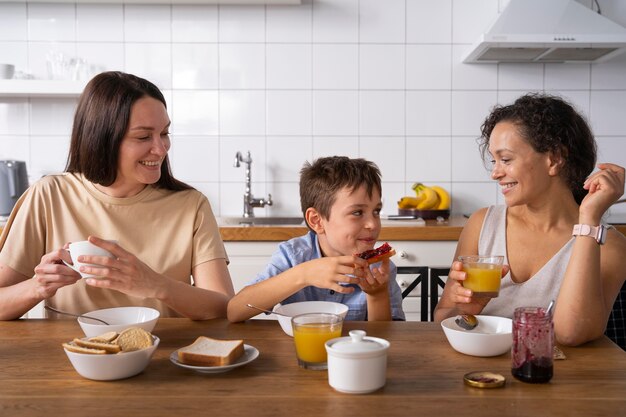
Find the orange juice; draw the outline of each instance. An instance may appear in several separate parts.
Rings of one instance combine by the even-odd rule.
[[[463,282],[464,287],[472,290],[475,296],[484,297],[498,297],[501,281],[501,274],[502,268],[500,265],[480,264],[473,264],[475,265],[468,266],[464,265],[463,269],[467,274],[466,278]]]
[[[331,339],[336,338],[341,336],[341,323],[337,324],[327,323],[306,323],[294,327],[293,331],[297,357],[302,361],[309,363],[322,363],[327,361],[327,353],[325,349],[325,342]]]

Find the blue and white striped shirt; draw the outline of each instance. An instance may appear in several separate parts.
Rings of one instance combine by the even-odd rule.
[[[322,256],[316,233],[310,232],[308,234],[281,243],[266,267],[249,285],[255,284],[277,275],[296,265],[312,260],[321,258]],[[366,295],[357,284],[346,284],[344,285],[354,287],[355,291],[350,294],[343,294],[324,288],[309,286],[302,289],[282,301],[281,304],[286,304],[304,301],[331,301],[345,304],[350,307],[345,320],[367,320],[367,302]],[[401,290],[396,281],[396,266],[390,261],[389,291],[391,310],[393,320],[406,320],[402,307],[402,301]]]

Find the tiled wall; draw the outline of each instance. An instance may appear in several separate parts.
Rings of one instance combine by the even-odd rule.
[[[257,214],[298,215],[298,172],[303,162],[323,155],[340,154],[371,159],[379,165],[383,173],[386,213],[394,213],[396,199],[409,193],[413,181],[442,185],[453,192],[453,212],[462,214],[499,201],[499,193],[480,160],[475,141],[481,122],[495,103],[507,103],[525,91],[547,91],[568,97],[590,120],[600,145],[600,159],[626,164],[626,56],[596,65],[533,64],[469,65],[460,62],[460,57],[504,7],[507,0],[304,0],[301,6],[257,6],[0,3],[0,62],[9,62],[39,78],[47,78],[46,55],[51,50],[82,58],[101,69],[128,71],[152,80],[165,91],[173,124],[173,145],[171,156],[175,175],[208,195],[217,215],[240,215],[245,170],[233,167],[235,152],[251,150],[253,161],[253,192],[258,197],[271,193],[276,205]],[[0,98],[0,159],[14,158],[26,161],[32,178],[64,169],[75,99],[37,98]],[[626,27],[626,6],[622,0],[599,0],[604,14]],[[590,8],[593,0],[578,0]]]

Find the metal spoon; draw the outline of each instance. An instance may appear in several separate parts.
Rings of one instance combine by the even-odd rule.
[[[268,310],[260,308],[251,304],[247,304],[247,307],[254,309],[270,314],[274,314],[288,318],[291,318],[291,316],[273,311]]]
[[[555,300],[551,300],[551,301],[548,306],[546,310],[546,313],[544,314],[548,315],[550,314],[553,307],[555,303]]]
[[[106,325],[110,325],[109,323],[101,319],[85,315],[79,315],[62,311],[56,309],[46,305],[43,307],[47,310],[52,311],[59,314],[71,316],[76,317],[81,317],[97,321],[102,323]]]

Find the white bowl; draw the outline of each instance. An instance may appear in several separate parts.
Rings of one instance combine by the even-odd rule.
[[[160,341],[159,338],[153,335],[153,346],[140,350],[128,352],[123,352],[115,354],[87,354],[71,352],[64,348],[64,350],[76,371],[82,376],[88,379],[105,381],[110,380],[116,380],[130,377],[138,374],[146,368]]]
[[[348,306],[340,303],[324,301],[306,301],[304,302],[299,302],[281,305],[274,309],[274,311],[290,316],[290,318],[277,315],[280,326],[287,335],[293,336],[291,321],[291,317],[307,313],[330,313],[340,315],[344,320],[349,309]]]
[[[147,331],[152,332],[160,315],[159,311],[152,308],[144,307],[115,307],[117,308],[102,309],[85,313],[85,315],[101,319],[109,323],[108,325],[83,317],[77,319],[80,326],[87,337],[95,337],[110,331],[120,332],[125,329],[131,327],[139,327]]]
[[[455,317],[451,317],[442,321],[441,325],[450,344],[456,351],[469,355],[485,357],[496,356],[503,354],[510,351],[512,343],[512,320],[508,318],[477,315],[478,326],[472,330],[466,330],[458,326],[455,322]]]

